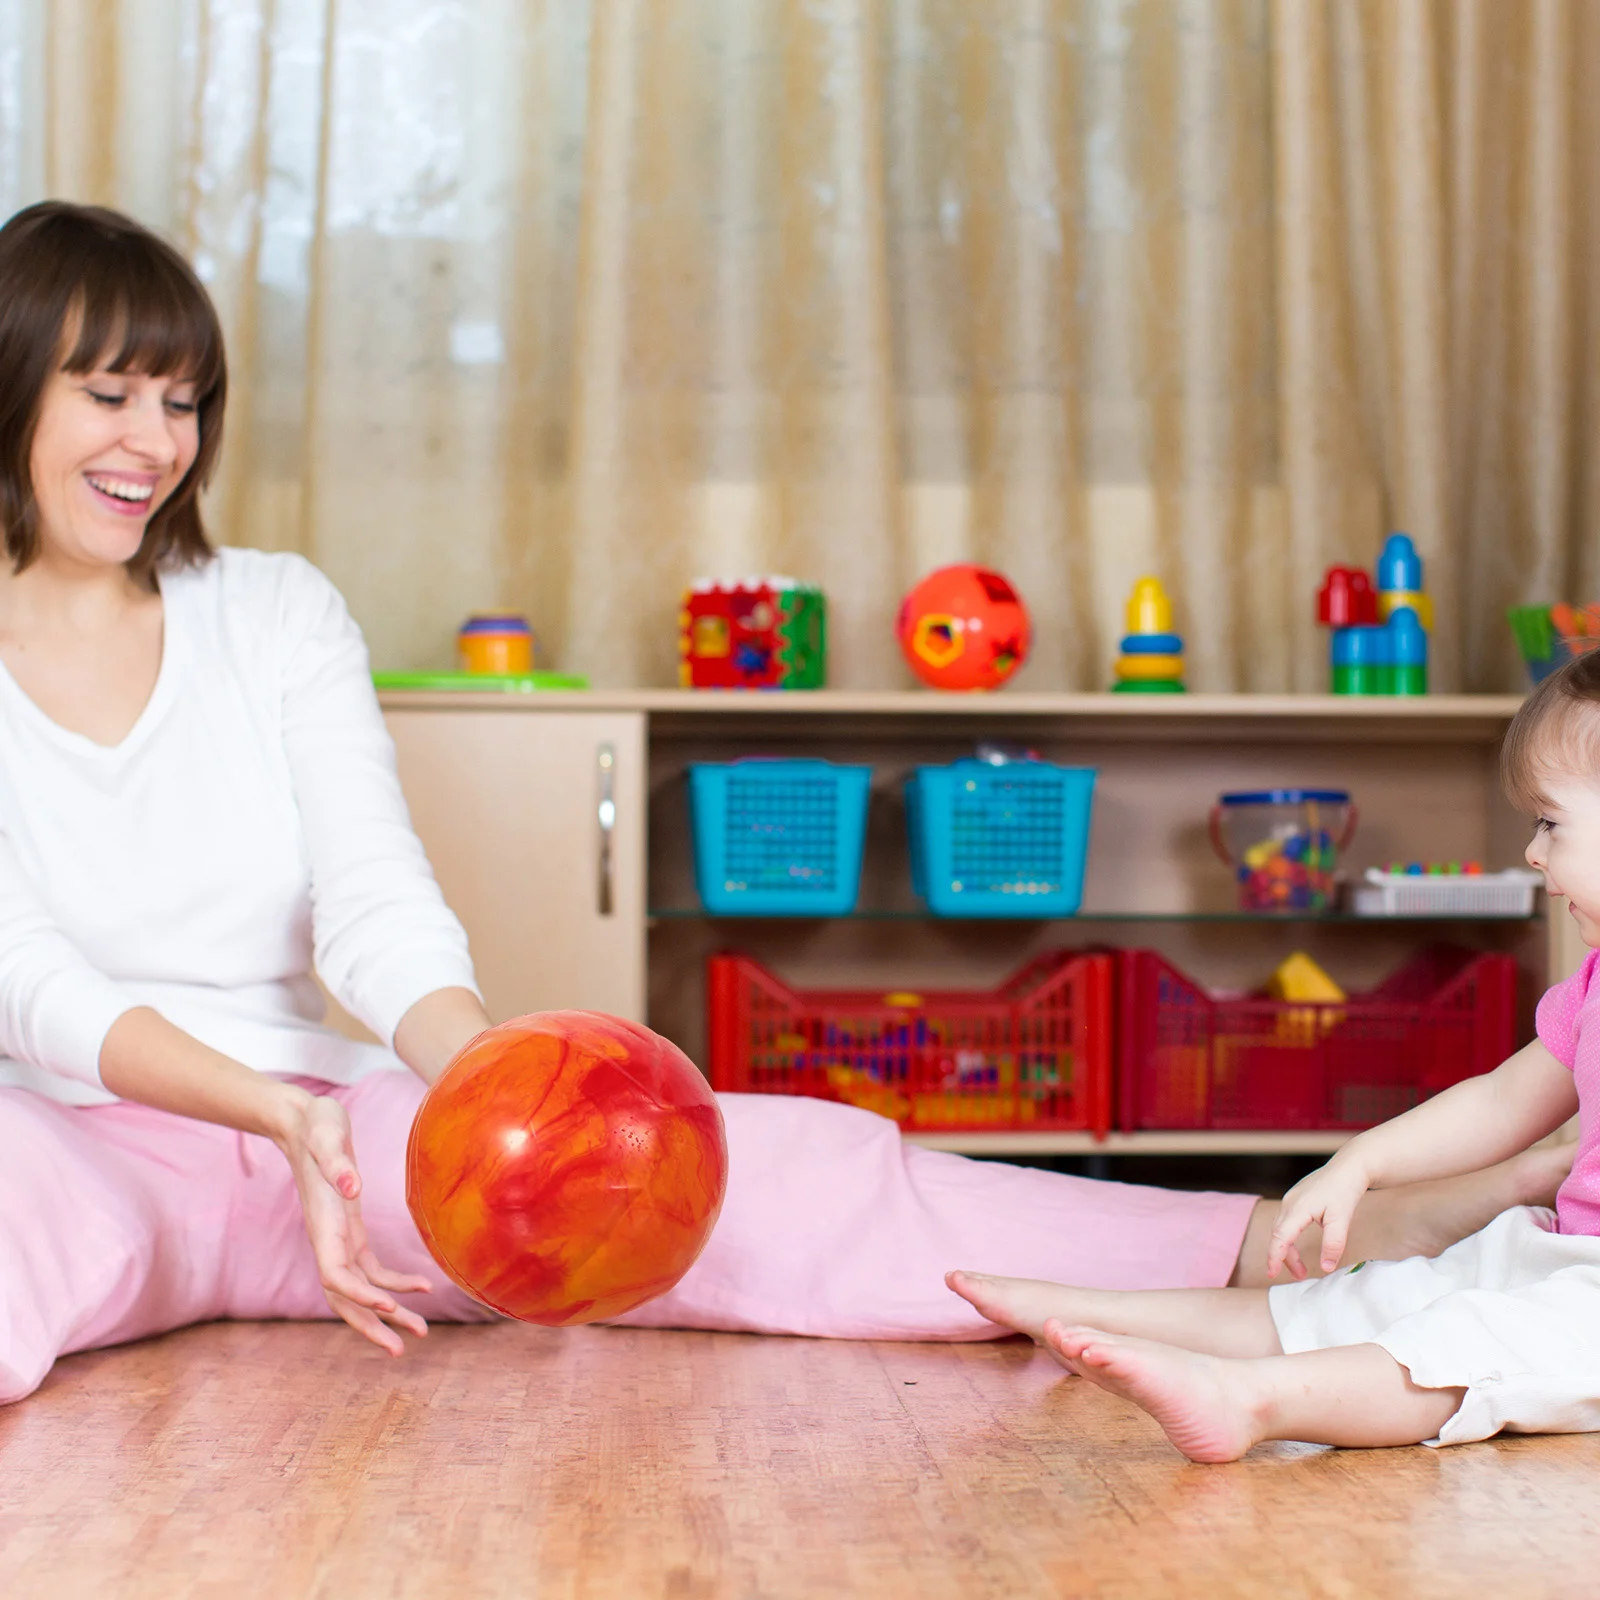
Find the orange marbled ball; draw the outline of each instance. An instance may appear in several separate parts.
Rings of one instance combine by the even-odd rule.
[[[681,1278],[702,1250],[719,1213],[727,1181],[727,1154],[720,1111],[705,1078],[673,1044],[642,1026],[600,1013],[565,1011],[527,1015],[488,1030],[469,1043],[427,1092],[411,1130],[407,1159],[407,1204],[430,1253],[452,1280],[485,1305],[520,1320],[562,1326],[614,1317],[666,1291]]]

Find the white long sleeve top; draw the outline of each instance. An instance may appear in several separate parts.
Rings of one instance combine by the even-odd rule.
[[[263,1072],[345,1082],[400,1064],[388,1049],[349,1040],[320,1025],[325,1009],[311,972],[388,1046],[400,1018],[415,1001],[444,986],[476,988],[466,936],[443,900],[408,817],[360,632],[331,583],[301,557],[227,548],[203,566],[163,576],[164,652],[153,694],[134,727],[116,747],[102,746],[51,721],[0,666],[0,1080],[75,1105],[113,1101],[99,1078],[99,1054],[109,1028],[126,1009],[147,1005],[207,1044]]]

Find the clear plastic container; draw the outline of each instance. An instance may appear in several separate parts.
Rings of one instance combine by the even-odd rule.
[[[1211,838],[1219,857],[1235,871],[1240,910],[1268,913],[1321,912],[1335,905],[1338,859],[1354,832],[1358,814],[1348,792],[1328,789],[1277,789],[1225,793],[1211,810]]]

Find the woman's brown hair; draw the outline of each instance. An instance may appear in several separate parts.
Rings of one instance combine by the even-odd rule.
[[[1599,649],[1577,656],[1546,676],[1519,707],[1508,729],[1501,750],[1501,784],[1511,804],[1522,813],[1536,816],[1545,804],[1544,781],[1551,776],[1570,775],[1600,781],[1600,653]]]
[[[108,209],[50,200],[15,213],[0,229],[0,529],[15,572],[34,562],[40,550],[39,514],[31,479],[32,447],[45,386],[57,369],[77,374],[103,370],[182,379],[195,385],[199,436],[198,456],[183,480],[151,518],[128,572],[150,587],[160,569],[203,563],[212,553],[201,522],[197,497],[219,455],[227,370],[220,323],[203,285],[177,251],[139,223]]]

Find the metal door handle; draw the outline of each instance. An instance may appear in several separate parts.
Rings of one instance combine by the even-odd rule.
[[[611,917],[614,913],[613,866],[613,835],[616,817],[616,807],[614,794],[615,748],[610,742],[598,746],[598,799],[597,814],[599,830],[597,900],[597,911],[601,917]]]

